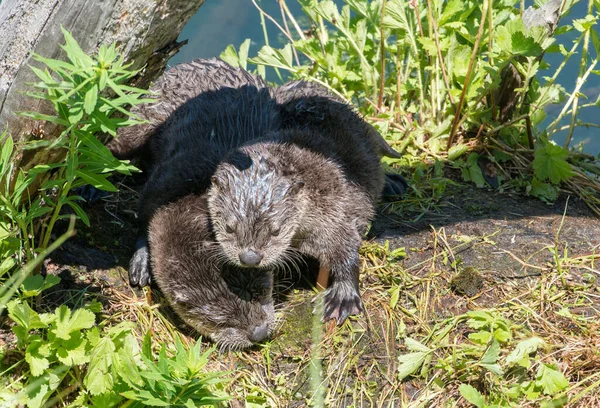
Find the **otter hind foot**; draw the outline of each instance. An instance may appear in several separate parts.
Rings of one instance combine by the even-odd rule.
[[[391,198],[403,196],[409,188],[409,184],[405,178],[399,174],[393,173],[385,173],[385,184],[382,196],[387,198]]]
[[[136,249],[130,261],[129,268],[129,282],[131,287],[142,287],[150,285],[151,279],[149,264],[149,258],[148,241],[144,236],[143,238],[138,238],[136,245]]]
[[[325,293],[325,305],[323,319],[325,321],[332,319],[336,319],[338,326],[344,323],[348,316],[354,315],[358,315],[364,312],[362,301],[357,290],[347,285],[335,283],[327,289]]]

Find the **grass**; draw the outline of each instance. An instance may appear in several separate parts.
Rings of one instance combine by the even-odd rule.
[[[383,213],[373,227],[375,233],[383,226],[385,236],[366,241],[361,251],[363,262],[361,285],[366,314],[338,327],[329,322],[321,325],[312,313],[317,296],[311,291],[296,290],[279,306],[282,323],[272,340],[245,352],[213,353],[207,366],[213,372],[230,372],[230,381],[224,391],[235,398],[231,406],[268,407],[323,406],[390,406],[417,407],[472,406],[460,392],[467,383],[484,396],[488,406],[511,393],[518,395],[508,406],[533,407],[554,399],[559,407],[569,400],[568,406],[600,406],[597,390],[600,386],[600,326],[596,320],[600,309],[597,265],[600,255],[594,236],[600,228],[600,222],[586,216],[569,215],[584,211],[580,203],[563,203],[564,207],[551,209],[536,201],[516,200],[505,195],[449,185],[445,193],[434,200],[411,194],[404,203],[395,203],[395,210],[403,209],[403,213]],[[104,285],[100,296],[107,325],[133,320],[140,338],[149,330],[156,344],[173,344],[182,332],[185,344],[191,344],[195,334],[179,324],[158,292],[120,290]],[[500,329],[472,328],[472,311],[489,311],[496,321],[506,325],[508,340],[498,344],[496,362],[502,371],[500,375],[488,370],[484,363],[493,342],[475,343],[472,334],[489,331],[496,335]],[[536,375],[546,364],[556,369],[569,383],[564,389],[526,390],[536,382]],[[508,366],[507,358],[522,340],[541,339],[540,346],[528,355],[529,367]],[[468,296],[453,288],[453,280],[465,270],[480,275],[483,283]],[[400,373],[407,368],[400,359],[418,354],[420,346],[426,351],[419,366],[403,379]],[[582,223],[590,226],[585,232],[578,228]],[[423,179],[423,185],[431,185],[431,179]],[[106,204],[114,211],[114,200]]]

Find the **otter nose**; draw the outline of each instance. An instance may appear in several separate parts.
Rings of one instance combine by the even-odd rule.
[[[260,263],[263,257],[262,255],[252,250],[246,250],[246,251],[239,254],[239,258],[242,264],[246,266],[252,266],[250,267],[258,266]]]
[[[257,343],[265,339],[268,335],[268,325],[266,322],[261,325],[256,327],[253,332],[249,337],[250,341],[254,342],[252,343]]]

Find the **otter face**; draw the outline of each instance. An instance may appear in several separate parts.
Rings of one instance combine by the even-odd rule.
[[[200,303],[195,296],[174,296],[171,302],[172,307],[183,320],[200,334],[209,338],[219,346],[221,351],[230,350],[241,350],[252,346],[270,337],[273,332],[276,321],[273,301],[262,304],[256,301],[245,301],[241,299],[229,296],[225,296],[226,292],[223,292],[223,296],[209,300],[205,303]],[[180,290],[177,294],[186,292]]]
[[[286,251],[291,247],[298,230],[299,208],[297,195],[304,183],[291,180],[275,171],[267,159],[256,159],[246,168],[241,169],[229,163],[222,163],[215,173],[209,193],[209,211],[216,238],[228,260],[235,265],[244,267],[261,268],[271,267],[282,263],[287,257]]]

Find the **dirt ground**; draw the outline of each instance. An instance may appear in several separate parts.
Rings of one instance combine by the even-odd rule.
[[[406,322],[406,331],[416,336],[422,328],[413,321],[433,321],[475,309],[506,306],[528,292],[556,268],[556,256],[565,259],[564,281],[585,289],[594,302],[574,306],[581,316],[596,316],[600,307],[600,272],[588,262],[577,263],[578,259],[596,258],[600,244],[600,222],[581,201],[573,197],[563,197],[550,206],[536,199],[467,186],[452,187],[429,211],[421,213],[408,211],[390,212],[398,204],[386,203],[380,205],[379,212],[363,249],[364,273],[360,276],[366,314],[339,328],[330,324],[324,326],[322,356],[329,395],[336,393],[335,406],[354,403],[361,392],[370,392],[378,398],[372,405],[394,402],[408,402],[418,397],[422,386],[418,381],[395,382],[390,380],[397,369],[397,356],[405,349],[399,335],[399,321]],[[45,262],[46,271],[61,276],[63,282],[44,296],[44,304],[50,309],[62,303],[78,304],[83,296],[98,297],[104,303],[104,316],[123,309],[122,299],[144,302],[145,298],[128,287],[126,269],[135,239],[135,211],[139,178],[120,183],[121,192],[104,198],[86,208],[91,220],[91,228],[80,228],[77,235],[66,243]],[[312,315],[314,292],[301,290],[292,292],[278,307],[283,323],[267,347],[217,356],[214,363],[216,368],[237,372],[236,382],[245,389],[237,395],[251,396],[283,406],[305,406],[309,393],[309,371],[315,336]],[[356,355],[351,372],[335,372],[342,352]],[[405,248],[406,256],[392,262],[388,252],[401,247]],[[400,287],[401,294],[395,307],[389,305],[392,287]],[[187,334],[191,334],[168,310],[165,315]],[[155,293],[150,303],[162,300]]]

